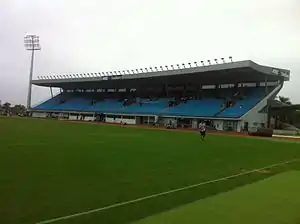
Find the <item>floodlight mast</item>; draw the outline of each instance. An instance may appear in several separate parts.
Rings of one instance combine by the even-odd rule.
[[[30,109],[31,107],[31,101],[32,83],[33,72],[34,58],[34,52],[40,50],[41,50],[41,48],[39,42],[39,36],[35,35],[26,35],[24,38],[24,42],[25,48],[26,50],[31,51],[31,60],[29,78],[28,94],[27,99],[27,109]]]

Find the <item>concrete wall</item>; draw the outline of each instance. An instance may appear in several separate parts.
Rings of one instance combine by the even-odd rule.
[[[41,112],[33,112],[32,115],[32,117],[37,118],[46,118],[47,117],[47,113]]]
[[[217,130],[221,130],[219,131],[223,130],[223,120],[215,120],[214,119],[213,124]]]
[[[278,85],[276,88],[265,97],[249,111],[244,115],[241,117],[242,123],[243,126],[244,122],[248,122],[249,125],[247,126],[252,127],[260,127],[262,123],[266,126],[267,126],[267,120],[268,118],[267,113],[259,113],[259,111],[263,109],[268,103],[268,99],[269,100],[271,96],[273,96],[279,92],[281,90],[282,86],[283,85]]]
[[[173,127],[177,127],[177,120],[173,118],[163,118],[163,125],[165,126],[169,124],[171,120]]]
[[[114,118],[116,119],[107,117],[105,118],[105,122],[112,123],[120,123],[118,124],[122,123],[131,124],[136,124],[136,119],[130,119]]]

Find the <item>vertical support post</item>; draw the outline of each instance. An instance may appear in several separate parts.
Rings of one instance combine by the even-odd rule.
[[[168,84],[165,84],[165,93],[167,97],[169,97],[168,86]]]
[[[53,91],[51,86],[50,89],[51,98],[53,98]]]
[[[34,62],[34,52],[37,50],[41,50],[41,48],[39,42],[39,37],[36,35],[26,35],[24,38],[24,42],[26,50],[31,51],[31,59],[29,77],[28,89],[27,102],[27,108],[28,110],[31,108],[31,104],[32,86],[33,68]]]
[[[266,75],[265,77],[265,94],[267,95],[268,91],[268,87],[267,84],[268,80]]]
[[[28,91],[27,102],[27,109],[30,109],[31,107],[31,100],[32,84],[33,69],[34,57],[34,49],[32,49],[31,60],[30,68],[29,81]]]
[[[272,111],[270,105],[268,105],[267,116],[267,128],[270,128],[270,123]]]

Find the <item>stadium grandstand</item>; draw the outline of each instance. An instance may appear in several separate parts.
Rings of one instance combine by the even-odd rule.
[[[82,74],[64,75],[40,77],[32,81],[33,85],[50,88],[51,98],[31,108],[31,116],[36,117],[58,117],[71,120],[100,121],[113,123],[159,125],[173,128],[182,127],[197,128],[199,122],[205,120],[210,127],[218,130],[241,131],[247,130],[252,127],[266,127],[271,123],[268,114],[269,101],[274,99],[283,86],[285,81],[290,81],[290,70],[260,65],[250,60],[226,63],[223,59],[224,63],[208,64],[194,62],[194,63],[129,70]],[[53,95],[52,88],[60,88],[59,94]]]

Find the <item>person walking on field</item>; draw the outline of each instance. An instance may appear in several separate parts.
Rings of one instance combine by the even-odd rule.
[[[206,126],[204,122],[200,122],[199,127],[199,131],[201,136],[201,140],[203,140],[204,142],[206,135]]]

